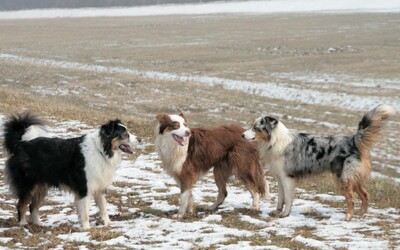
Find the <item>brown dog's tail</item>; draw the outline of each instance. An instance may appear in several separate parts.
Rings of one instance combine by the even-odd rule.
[[[362,119],[359,123],[358,130],[354,138],[355,139],[355,143],[361,154],[362,158],[368,158],[370,148],[376,142],[378,134],[381,129],[382,122],[391,116],[395,114],[395,111],[393,107],[386,105],[379,105],[374,109],[366,113]]]
[[[259,165],[257,163],[257,173],[256,178],[257,190],[260,195],[260,198],[267,200],[269,197],[269,187],[267,182],[265,176],[263,168]]]

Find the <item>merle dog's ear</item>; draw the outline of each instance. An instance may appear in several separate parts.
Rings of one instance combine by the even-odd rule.
[[[272,117],[271,116],[269,121],[271,128],[275,128],[277,126],[278,122],[278,120]]]
[[[274,118],[269,116],[266,116],[261,120],[264,121],[264,125],[270,127],[272,129],[276,127],[278,123],[278,120]]]

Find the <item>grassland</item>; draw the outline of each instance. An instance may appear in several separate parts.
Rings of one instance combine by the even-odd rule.
[[[49,60],[112,67],[119,67],[146,72],[152,71],[256,82],[273,82],[281,86],[295,88],[299,91],[312,90],[340,95],[361,97],[366,99],[377,98],[383,102],[400,96],[398,67],[400,60],[400,14],[292,14],[288,15],[234,15],[98,18],[0,21],[0,53],[43,60]],[[185,112],[189,118],[189,125],[193,127],[233,123],[245,126],[259,114],[272,114],[279,117],[288,127],[312,133],[327,134],[350,134],[355,132],[362,111],[343,108],[339,105],[314,104],[295,100],[282,100],[236,90],[228,90],[220,86],[209,86],[196,82],[168,81],[130,73],[103,72],[45,65],[39,63],[0,59],[0,113],[6,114],[29,109],[45,117],[52,117],[55,121],[80,120],[94,127],[109,119],[118,117],[125,121],[133,132],[152,141],[152,128],[155,115],[162,112],[170,113]],[[373,152],[373,171],[385,179],[373,178],[369,186],[372,206],[376,208],[394,207],[399,214],[400,203],[398,181],[400,177],[400,119],[397,115],[386,127]],[[335,188],[328,175],[303,181],[300,186],[308,192],[321,193],[334,192]],[[11,237],[22,237],[16,241],[29,248],[43,239],[59,244],[59,238],[48,238],[42,229],[29,228],[28,233],[36,235],[26,240],[16,231],[10,231]],[[234,217],[241,212],[237,211],[223,220],[227,227],[257,231],[258,228],[239,221]],[[285,237],[277,236],[272,244],[290,248],[305,248]],[[92,232],[92,237],[100,240],[110,237],[105,228]],[[306,227],[294,229],[302,235],[312,234],[315,229]],[[265,245],[267,240],[256,237],[249,240],[255,245]],[[150,215],[161,211],[147,210],[145,203],[136,206]],[[388,232],[394,228],[385,221],[382,226]],[[172,204],[178,202],[173,196],[166,199]],[[241,238],[233,237],[231,242],[240,242]],[[2,221],[3,226],[10,225],[11,221]],[[115,203],[117,207],[120,198],[117,193]],[[329,201],[330,206],[344,206]],[[395,247],[399,242],[395,240],[390,244]],[[63,234],[69,229],[60,227]],[[146,153],[153,151],[150,145]]]

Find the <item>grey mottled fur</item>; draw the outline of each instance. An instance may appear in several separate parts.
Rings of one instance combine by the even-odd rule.
[[[251,128],[245,131],[242,135],[246,140],[257,140],[262,163],[271,175],[277,179],[278,185],[278,204],[275,213],[282,217],[288,216],[292,206],[294,191],[297,179],[326,172],[333,173],[345,197],[348,208],[345,220],[351,220],[353,212],[353,196],[355,191],[362,200],[362,214],[366,213],[368,206],[368,193],[366,189],[366,181],[370,174],[370,167],[369,150],[375,141],[381,126],[381,122],[395,113],[392,107],[385,105],[381,105],[366,113],[359,123],[357,133],[352,136],[319,136],[302,133],[293,130],[289,130],[280,122],[273,117],[261,116],[254,121]]]

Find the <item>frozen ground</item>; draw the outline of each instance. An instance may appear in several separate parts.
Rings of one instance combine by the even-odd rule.
[[[391,104],[399,110],[400,78],[397,66],[399,61],[397,36],[399,32],[398,1],[285,1],[252,1],[244,3],[185,6],[151,7],[152,11],[169,10],[163,13],[131,8],[32,11],[0,13],[0,19],[70,16],[74,13],[91,18],[65,18],[0,21],[0,49],[0,113],[18,112],[27,107],[48,117],[54,126],[53,132],[64,138],[82,133],[93,128],[77,120],[85,120],[89,125],[116,116],[140,120],[131,126],[149,137],[153,129],[149,126],[157,113],[185,111],[189,116],[192,124],[204,126],[231,123],[246,125],[257,115],[266,113],[282,119],[288,127],[312,133],[329,134],[353,134],[363,112],[379,103]],[[330,192],[316,192],[320,187],[307,186],[307,190],[298,189],[293,213],[286,219],[271,218],[268,214],[276,205],[276,184],[271,178],[272,200],[263,204],[260,214],[249,211],[251,195],[232,179],[226,203],[216,214],[208,214],[201,208],[215,200],[216,188],[209,175],[195,187],[194,194],[198,207],[197,216],[179,221],[170,219],[177,209],[179,191],[171,178],[161,171],[160,164],[150,144],[139,151],[136,161],[125,159],[108,193],[109,207],[114,225],[110,228],[103,228],[93,205],[91,212],[92,231],[81,233],[71,196],[53,191],[42,209],[42,216],[45,226],[20,228],[16,223],[15,200],[11,198],[0,173],[0,245],[14,249],[27,248],[116,248],[163,249],[167,248],[222,249],[310,249],[400,249],[400,215],[398,207],[379,209],[381,204],[372,204],[366,218],[355,217],[353,222],[343,222],[345,207],[342,197]],[[387,178],[400,184],[399,151],[400,120],[398,116],[390,120],[372,152],[373,177]],[[102,18],[95,15],[137,15],[139,10],[144,15],[162,14],[166,16]],[[212,6],[212,11],[227,13],[235,7],[238,15],[205,15],[204,6]],[[171,15],[187,7],[201,11],[201,15]],[[4,168],[4,154],[0,148],[0,168]],[[298,12],[280,14],[285,11]]]
[[[210,175],[203,178],[194,189],[194,198],[199,210],[196,217],[182,221],[171,219],[172,214],[177,211],[177,199],[179,190],[173,180],[163,172],[156,154],[151,152],[139,155],[135,161],[125,159],[117,171],[114,184],[110,186],[108,194],[109,205],[108,209],[114,222],[106,232],[107,237],[97,237],[98,232],[102,227],[96,218],[97,209],[92,203],[91,212],[91,224],[94,229],[85,233],[79,230],[78,218],[70,195],[64,195],[57,191],[51,191],[48,197],[50,201],[41,208],[41,217],[44,224],[41,229],[28,227],[20,228],[16,222],[15,204],[16,200],[10,197],[3,178],[0,187],[0,201],[2,205],[0,209],[0,241],[8,248],[29,248],[29,243],[22,243],[12,237],[12,232],[19,232],[29,239],[35,231],[48,232],[61,241],[53,240],[55,245],[50,245],[49,240],[42,239],[36,247],[60,249],[70,244],[81,249],[89,249],[94,246],[101,248],[168,249],[214,248],[219,249],[284,249],[277,239],[288,238],[295,244],[305,244],[301,248],[335,249],[339,248],[356,249],[400,249],[400,215],[396,208],[376,209],[372,206],[365,218],[356,217],[350,222],[344,222],[344,198],[328,193],[323,194],[311,193],[298,189],[292,213],[288,218],[271,218],[269,214],[276,206],[276,194],[272,192],[272,200],[263,203],[259,214],[250,212],[251,198],[249,193],[233,182],[228,189],[229,194],[223,206],[214,214],[206,213],[200,208],[210,204],[218,192]],[[58,123],[57,129],[53,129],[54,134],[63,137],[69,137],[75,134],[70,132],[70,127],[80,127],[83,133],[93,128],[76,121]],[[4,169],[5,158],[0,158],[0,170]],[[254,239],[262,242],[261,246],[254,246]],[[70,229],[59,232],[58,227]],[[0,114],[0,119],[5,118]],[[272,181],[271,186],[276,186]],[[309,233],[304,233],[306,228]]]
[[[234,14],[250,13],[257,14],[275,13],[320,12],[340,12],[355,13],[364,12],[368,13],[373,12],[400,12],[400,2],[391,0],[377,1],[370,0],[366,1],[360,0],[288,0],[272,0],[270,1],[257,1],[231,2],[227,3],[221,2],[202,4],[168,5],[141,7],[118,8],[104,9],[54,9],[15,11],[0,12],[0,19],[16,19],[39,18],[79,17],[94,17],[103,16],[107,17],[128,16],[141,16],[172,15],[217,14],[219,13]]]
[[[25,57],[9,54],[0,54],[0,59],[16,62],[25,62],[40,66],[68,69],[76,69],[94,72],[131,74],[151,79],[173,81],[202,83],[212,86],[222,86],[227,89],[242,91],[246,93],[291,101],[298,101],[304,103],[310,104],[333,105],[348,109],[356,110],[360,111],[372,109],[378,105],[383,103],[393,106],[396,110],[400,110],[400,98],[397,96],[392,97],[378,96],[359,96],[356,94],[337,93],[336,90],[330,91],[329,84],[334,83],[341,85],[350,86],[357,88],[376,88],[378,84],[382,85],[382,89],[393,90],[397,91],[400,90],[400,79],[363,79],[358,82],[353,82],[351,76],[314,75],[298,76],[292,73],[279,74],[275,74],[276,77],[293,81],[294,80],[310,83],[315,85],[318,84],[318,90],[306,89],[299,91],[298,87],[292,87],[289,83],[263,82],[257,82],[227,79],[217,77],[170,73],[166,72],[142,71],[130,68],[116,67],[109,67],[100,65],[84,64],[76,62],[62,61]],[[70,92],[57,89],[57,92],[49,90],[49,93],[53,95],[66,95]],[[40,92],[46,94],[45,89]]]

